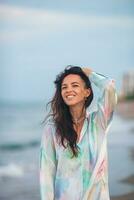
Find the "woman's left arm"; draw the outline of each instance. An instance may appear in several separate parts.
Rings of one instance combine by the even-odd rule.
[[[93,72],[92,72],[89,77],[90,80],[100,89],[101,93],[100,97],[98,99],[98,103],[97,101],[98,107],[98,117],[101,123],[103,129],[107,129],[112,119],[114,110],[117,103],[117,94],[115,88],[115,81],[113,79],[109,78],[97,73]]]
[[[117,95],[115,87],[115,81],[113,79],[106,77],[105,76],[92,71],[91,69],[85,68],[85,72],[87,76],[88,75],[91,82],[95,84],[99,89],[101,92],[100,98],[99,96],[97,103],[98,107],[98,120],[100,121],[102,128],[106,130],[108,127],[112,119],[114,110],[117,103]]]

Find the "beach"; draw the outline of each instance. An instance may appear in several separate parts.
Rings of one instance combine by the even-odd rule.
[[[132,101],[123,101],[118,103],[116,109],[117,112],[121,117],[130,119],[134,119],[134,100],[130,100]]]
[[[126,101],[118,103],[116,110],[116,114],[120,117],[124,119],[134,121],[134,101]],[[128,193],[123,195],[112,197],[111,196],[111,200],[134,200],[134,173],[133,175],[129,176],[124,179],[121,180],[122,183],[132,185],[133,187],[133,192]],[[134,144],[133,146],[130,150],[130,156],[134,163]],[[131,134],[133,134],[134,136],[134,128],[131,129]]]
[[[39,179],[39,156],[40,142],[43,129],[41,123],[43,119],[44,115],[44,108],[42,108],[42,105],[29,105],[31,106],[22,105],[6,106],[0,106],[0,118],[1,122],[0,133],[1,137],[0,144],[0,200],[40,200]],[[117,112],[114,117],[112,126],[111,126],[108,137],[109,171],[109,184],[111,200],[130,200],[134,199],[134,141],[134,122],[133,118],[123,117]]]
[[[110,199],[112,200],[134,200],[134,191],[133,193],[127,194],[117,197],[114,197]]]
[[[127,194],[126,194],[114,197],[111,197],[111,200],[134,200],[134,192],[132,192]],[[122,182],[130,184],[134,186],[134,175],[132,176],[131,176],[127,178],[124,180],[122,180]]]

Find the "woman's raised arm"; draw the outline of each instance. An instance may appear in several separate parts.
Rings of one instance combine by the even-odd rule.
[[[100,123],[103,129],[106,131],[106,130],[110,124],[111,120],[112,120],[113,112],[117,103],[117,96],[115,88],[115,82],[113,79],[106,77],[105,76],[92,71],[90,68],[83,68],[84,73],[88,76],[89,76],[90,81],[96,85],[99,89],[101,92],[100,98],[99,96],[97,103],[98,107],[98,112],[97,116]]]

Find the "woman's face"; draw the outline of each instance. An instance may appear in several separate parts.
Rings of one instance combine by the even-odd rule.
[[[84,106],[85,100],[85,98],[89,96],[90,94],[90,89],[88,89],[85,87],[85,83],[82,78],[78,75],[74,74],[69,74],[71,75],[68,75],[63,79],[61,87],[61,94],[64,101],[68,106],[72,106],[82,103]]]

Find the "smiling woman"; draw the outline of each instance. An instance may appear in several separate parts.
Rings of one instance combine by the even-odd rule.
[[[77,75],[72,74],[68,75],[68,76],[64,78],[61,89],[62,90],[61,94],[64,101],[68,106],[79,105],[81,102],[83,105],[83,101],[90,95],[90,89],[85,87],[85,83],[84,82],[80,77],[79,75]]]
[[[76,137],[78,142],[80,134],[80,133],[86,113],[86,108],[91,102],[93,98],[93,94],[90,81],[89,80],[82,70],[78,67],[71,67],[71,69],[70,66],[65,69],[65,73],[58,77],[57,78],[55,82],[58,87],[59,88],[60,88],[59,94],[60,92],[60,99],[58,99],[58,102],[54,97],[53,102],[53,108],[56,109],[62,117],[61,119],[56,119],[56,122],[57,121],[61,120],[63,125],[61,132],[59,127],[59,135],[61,135],[61,142],[64,146],[64,142],[66,138],[69,142],[74,155],[76,155],[78,151],[74,148],[74,144],[76,147]],[[64,123],[64,119],[67,119],[71,119],[72,117],[72,121],[68,120]],[[63,110],[64,112],[64,116],[62,116]],[[58,94],[58,89],[57,92],[56,97]],[[67,107],[68,111],[65,111]],[[71,118],[70,118],[70,114],[71,114]]]
[[[107,144],[106,146],[107,133],[113,114],[116,102],[116,94],[113,80],[105,77],[92,71],[91,69],[74,66],[69,66],[61,73],[57,77],[55,81],[56,89],[55,94],[51,102],[51,113],[46,120],[41,144],[40,157],[40,177],[41,199],[44,200],[48,199],[63,200],[104,200],[109,200],[108,178],[107,175],[108,170],[107,163]],[[93,98],[93,93],[91,85],[91,82],[98,86],[102,92],[102,96],[98,99],[98,107],[96,111],[91,112],[86,109],[89,108]]]

